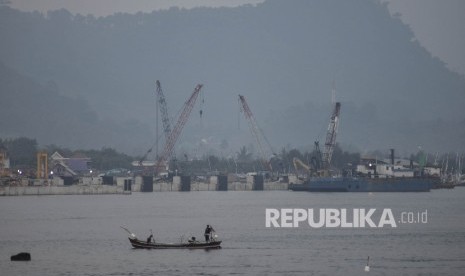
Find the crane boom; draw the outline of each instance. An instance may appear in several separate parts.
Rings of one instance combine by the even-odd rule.
[[[171,127],[169,119],[167,107],[166,100],[163,93],[160,82],[158,79],[156,82],[156,94],[158,103],[157,104],[157,108],[159,106],[161,110],[162,120],[164,129],[165,137],[166,142],[171,131]],[[139,161],[139,165],[143,166],[142,165],[143,161],[145,161],[148,155],[148,154],[152,152],[154,146],[156,145],[156,154],[158,154],[158,145],[159,137],[156,137],[156,140],[153,146],[147,150],[147,152],[143,155]],[[156,129],[157,135],[155,136],[158,136],[158,117],[157,120],[157,125]],[[158,109],[157,109],[157,113],[158,113]]]
[[[319,144],[319,141],[315,141],[314,144],[314,150],[315,156],[313,156],[311,160],[313,168],[316,171],[321,170],[322,164],[322,155]]]
[[[195,88],[193,92],[189,98],[185,103],[182,112],[175,125],[172,131],[170,132],[165,144],[163,152],[159,158],[156,163],[156,171],[163,164],[161,163],[168,161],[167,159],[171,156],[175,144],[180,135],[181,132],[188,119],[191,112],[194,106],[196,100],[200,92],[203,85],[199,83]]]
[[[325,146],[325,150],[323,154],[323,169],[328,170],[330,166],[333,152],[336,144],[336,137],[339,121],[341,103],[336,101],[334,109],[330,118],[330,123],[329,123],[326,137]]]
[[[157,85],[156,91],[158,98],[158,103],[160,107],[164,132],[167,141],[171,132],[171,126],[169,118],[166,100],[163,92],[161,86],[160,81],[156,80],[156,87]]]
[[[157,80],[156,83],[157,88],[156,89],[157,96],[158,100],[158,104],[160,108],[161,116],[164,132],[165,140],[165,144],[168,140],[171,132],[171,125],[168,113],[168,110],[166,100],[159,80]],[[169,159],[174,154],[173,152],[166,158]]]
[[[259,127],[252,112],[251,111],[246,101],[244,96],[240,95],[239,96],[239,100],[241,104],[242,109],[247,120],[249,124],[249,127],[251,131],[256,139],[260,153],[262,157],[262,162],[264,166],[272,171],[271,163],[268,160],[270,155],[267,155],[264,149],[262,139],[265,140],[265,141],[270,149],[272,148],[269,142],[263,132]],[[271,150],[271,154],[272,153],[274,152]]]

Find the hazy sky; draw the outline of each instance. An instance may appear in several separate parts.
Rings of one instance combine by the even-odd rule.
[[[390,3],[389,7],[392,13],[400,12],[403,21],[411,26],[419,42],[435,56],[447,63],[450,69],[465,75],[465,21],[465,0],[382,0]],[[57,9],[64,8],[73,13],[90,14],[97,16],[103,16],[119,12],[135,13],[139,11],[150,12],[154,10],[165,9],[174,6],[186,8],[192,8],[198,6],[207,6],[212,7],[227,6],[231,7],[249,3],[256,4],[264,0],[130,0],[33,0],[10,0],[12,7],[27,11],[38,10],[44,12]]]

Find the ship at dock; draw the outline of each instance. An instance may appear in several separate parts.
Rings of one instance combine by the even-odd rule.
[[[290,183],[288,188],[293,191],[324,192],[428,192],[433,188],[437,187],[440,182],[440,169],[413,162],[413,160],[395,159],[394,153],[394,149],[390,150],[390,158],[386,160],[380,160],[375,157],[367,157],[361,158],[359,164],[352,165],[339,174],[331,169],[331,160],[333,151],[336,144],[336,136],[338,127],[341,105],[337,102],[331,115],[324,146],[324,151],[322,154],[317,140],[315,143],[315,150],[316,156],[312,157],[312,163],[309,165],[294,157],[294,166],[303,168],[308,172],[302,184]]]
[[[390,160],[378,160],[377,158],[365,157],[361,158],[360,163],[351,168],[345,170],[341,176],[329,176],[325,177],[319,176],[307,178],[302,184],[290,184],[289,189],[295,191],[326,192],[427,192],[436,187],[440,181],[440,168],[428,167],[424,166],[411,160],[399,159],[394,159],[394,150],[391,148],[391,156]]]

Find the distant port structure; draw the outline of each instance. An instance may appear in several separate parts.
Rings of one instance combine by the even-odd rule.
[[[203,85],[198,83],[185,102],[177,119],[173,125],[169,115],[167,102],[160,82],[157,79],[155,92],[156,122],[156,136],[153,144],[140,159],[132,161],[132,169],[111,169],[102,172],[92,169],[92,159],[82,155],[64,156],[58,151],[51,153],[41,150],[37,152],[36,171],[27,173],[21,170],[13,171],[7,150],[0,148],[0,195],[8,196],[25,195],[88,194],[130,194],[134,192],[244,191],[285,190],[302,190],[310,182],[320,178],[363,176],[372,179],[397,177],[402,178],[411,178],[420,175],[437,178],[437,183],[431,188],[451,188],[464,182],[464,177],[458,173],[453,177],[444,174],[447,169],[447,164],[428,166],[406,159],[395,159],[393,148],[389,160],[384,160],[377,157],[362,156],[358,164],[352,164],[342,171],[338,171],[333,168],[331,162],[336,142],[341,106],[341,102],[335,102],[333,93],[333,110],[330,116],[323,152],[320,148],[319,140],[314,142],[313,156],[305,161],[294,156],[292,163],[294,167],[286,172],[278,167],[282,165],[282,161],[274,151],[264,132],[260,127],[244,95],[238,95],[238,102],[259,151],[262,170],[247,172],[237,172],[237,163],[235,173],[225,171],[193,172],[180,169],[176,164],[175,146],[202,91]],[[164,133],[158,134],[158,123],[161,119]],[[149,161],[148,157],[155,152],[155,158]],[[164,143],[159,152],[159,144],[163,139]],[[200,117],[204,113],[200,108]],[[457,158],[460,165],[462,158]]]

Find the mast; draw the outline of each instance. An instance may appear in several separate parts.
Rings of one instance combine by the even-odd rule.
[[[341,103],[337,102],[336,101],[334,109],[330,118],[330,124],[329,122],[325,143],[325,150],[323,154],[323,169],[328,170],[329,170],[331,162],[332,156],[336,143],[336,138],[339,121]]]
[[[244,96],[239,95],[239,101],[241,104],[242,110],[249,124],[250,129],[256,140],[260,153],[262,157],[262,162],[265,168],[268,168],[272,172],[272,167],[269,161],[269,156],[265,150],[263,146],[263,140],[264,140],[273,154],[271,145],[261,129],[258,125],[253,114],[246,101]]]
[[[161,155],[157,160],[155,168],[158,173],[160,167],[165,163],[165,164],[169,161],[168,159],[171,155],[173,151],[176,142],[180,135],[182,130],[186,123],[188,119],[203,85],[199,83],[195,88],[188,100],[185,103],[180,116],[176,124],[167,137],[167,139],[163,151]]]

